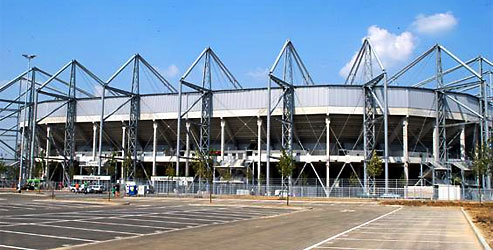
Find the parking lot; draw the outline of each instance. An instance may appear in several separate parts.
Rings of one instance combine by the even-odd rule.
[[[388,213],[362,224],[330,237],[307,248],[307,249],[406,249],[482,249],[475,237],[467,221],[460,210],[456,208],[414,207],[400,207]]]
[[[291,212],[291,209],[271,209],[250,207],[210,206],[197,206],[185,204],[172,205],[168,204],[146,204],[109,206],[82,202],[64,202],[45,200],[33,200],[28,202],[24,201],[3,203],[0,207],[5,213],[0,218],[0,249],[45,249],[98,243],[118,239],[156,234],[212,225],[223,224],[255,218],[272,216]],[[55,211],[57,210],[71,210],[69,211]]]
[[[284,201],[272,200],[216,200],[210,205],[207,200],[187,199],[129,198],[110,203],[81,196],[72,199],[54,200],[37,196],[11,195],[0,195],[0,249],[41,249],[60,248],[103,249],[192,249],[196,248],[207,249],[258,249],[348,249],[352,250],[379,249],[481,249],[470,227],[459,209],[455,208],[408,207],[382,206],[374,202],[315,202],[293,201],[291,207],[286,207]]]

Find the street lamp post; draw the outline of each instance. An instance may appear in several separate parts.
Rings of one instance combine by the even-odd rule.
[[[19,182],[18,184],[19,192],[21,191],[21,187],[24,181],[25,177],[25,171],[23,171],[25,148],[24,149],[25,131],[25,124],[23,124],[22,128],[21,146],[19,170]],[[29,84],[29,71],[31,68],[31,60],[35,58],[37,56],[34,54],[23,54],[22,56],[28,60],[28,70],[27,77],[26,77]],[[27,91],[29,87],[27,83],[26,88],[24,106],[24,118],[23,123],[27,120],[27,113],[26,111],[28,99],[28,93]],[[22,89],[22,80],[21,82],[20,89]],[[17,124],[19,124],[19,120],[18,118]]]

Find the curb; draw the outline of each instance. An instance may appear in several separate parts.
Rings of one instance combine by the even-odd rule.
[[[464,215],[469,223],[475,234],[477,238],[478,239],[485,250],[492,250],[492,249],[488,244],[479,230],[474,224],[471,219],[467,212],[465,211],[463,207],[461,207],[461,209]]]

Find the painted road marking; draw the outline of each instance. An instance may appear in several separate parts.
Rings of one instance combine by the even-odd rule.
[[[379,249],[371,248],[363,248],[345,247],[336,247],[324,246],[320,246],[315,248],[328,249],[332,249],[349,250],[398,250],[396,249],[389,249],[377,248]],[[399,248],[399,250],[412,250],[410,249],[405,249]]]
[[[85,239],[70,237],[58,236],[41,234],[31,233],[16,231],[4,230],[0,230],[0,232],[15,234],[27,235],[32,236],[42,237],[49,238],[62,239],[79,241],[90,242],[99,242],[96,240]]]
[[[339,237],[342,235],[346,234],[357,229],[365,226],[373,222],[390,215],[402,209],[404,207],[399,207],[399,208],[373,219],[359,225],[351,228],[345,231],[335,235],[322,241],[315,244],[304,249],[305,250],[309,250],[317,247],[323,244]]]
[[[46,224],[41,224],[33,223],[32,225],[45,227],[49,227],[62,228],[76,230],[91,231],[100,232],[113,233],[118,234],[137,235],[143,235],[145,234],[126,232],[119,231],[107,230],[95,229],[91,228],[75,227],[65,226]]]
[[[8,245],[1,245],[0,243],[0,248],[6,248],[13,249],[28,250],[35,250],[37,249],[29,248],[20,247]]]
[[[158,227],[154,226],[140,225],[130,224],[114,223],[108,222],[90,221],[82,221],[81,219],[81,222],[91,223],[98,224],[114,225],[121,226],[135,227],[150,228],[156,229],[171,230],[176,229],[176,228]]]
[[[386,239],[372,239],[354,238],[338,238],[337,240],[359,241],[377,241],[400,242],[407,242],[412,243],[410,242],[417,243],[430,243],[449,244],[476,244],[473,242],[464,242],[452,241],[454,242],[448,241],[441,241],[421,240],[410,240]]]
[[[446,235],[434,233],[417,233],[409,232],[411,233],[399,232],[380,232],[362,231],[358,231],[360,230],[353,232],[356,234],[367,234],[386,235],[413,235],[432,236],[451,237],[462,237],[464,236],[460,234],[455,236],[453,235]]]

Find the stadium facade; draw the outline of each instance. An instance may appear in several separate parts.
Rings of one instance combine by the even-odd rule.
[[[482,56],[464,62],[441,45],[435,45],[394,75],[389,76],[374,51],[369,40],[365,40],[344,84],[315,85],[292,43],[287,41],[272,66],[264,88],[243,88],[210,47],[204,50],[175,87],[170,83],[140,55],[133,56],[105,82],[77,61],[71,61],[57,73],[49,74],[38,68],[31,68],[3,86],[0,91],[5,92],[10,88],[20,89],[18,96],[3,99],[2,120],[14,119],[13,127],[5,126],[0,137],[4,150],[11,152],[7,160],[20,167],[20,181],[33,177],[37,163],[44,162],[42,173],[45,179],[70,181],[74,173],[101,175],[111,173],[117,178],[164,176],[172,165],[177,176],[194,176],[193,162],[202,157],[214,157],[215,180],[220,183],[223,173],[229,173],[233,181],[240,183],[249,179],[264,180],[267,186],[272,185],[274,179],[280,177],[275,166],[283,149],[294,157],[297,166],[294,175],[304,174],[317,179],[321,186],[328,189],[336,179],[356,176],[363,187],[368,187],[367,163],[375,151],[382,159],[385,166],[381,178],[387,189],[389,179],[404,179],[410,186],[419,183],[426,185],[454,183],[454,178],[460,178],[461,185],[478,185],[471,172],[471,155],[476,145],[486,143],[490,137],[491,115],[491,87],[492,63]],[[144,94],[139,92],[144,69],[164,87],[164,92]],[[432,74],[419,80],[410,73],[426,60],[433,61],[425,65]],[[78,87],[82,75],[100,87],[98,93]],[[230,89],[216,89],[214,74],[220,74]],[[126,177],[122,166],[127,159],[131,167]],[[116,87],[116,81],[125,82],[129,90]],[[130,70],[129,79],[118,79],[125,70]],[[395,84],[411,74],[405,86]],[[117,170],[109,170],[112,161],[117,161]],[[492,180],[486,176],[484,183],[489,188]],[[199,78],[191,79],[192,72],[198,72]],[[41,74],[47,80],[37,81]]]

